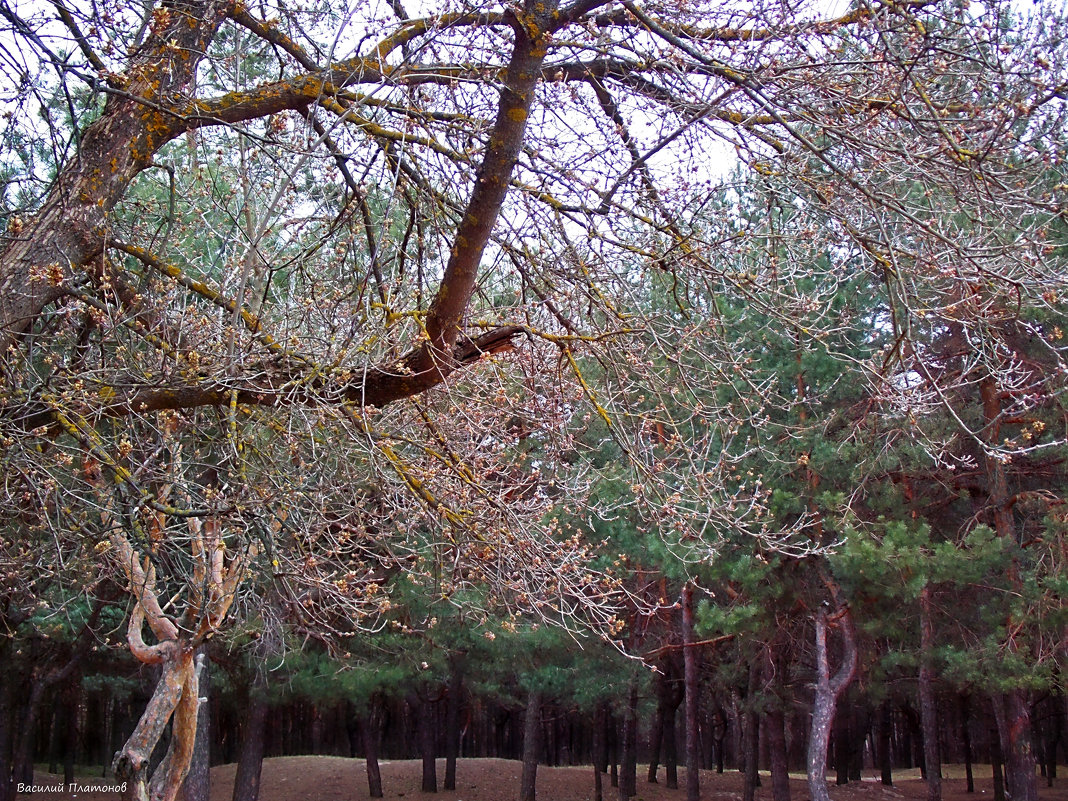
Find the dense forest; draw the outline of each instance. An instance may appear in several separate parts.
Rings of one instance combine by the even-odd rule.
[[[457,759],[486,756],[523,760],[520,801],[535,800],[538,764],[593,764],[597,798],[636,796],[639,781],[661,781],[698,801],[698,768],[744,772],[746,801],[768,770],[774,801],[789,801],[789,772],[806,774],[811,801],[830,801],[828,784],[919,766],[936,801],[944,762],[993,777],[996,800],[1033,801],[1068,760],[1068,339],[1068,23],[1063,6],[958,0],[859,0],[838,8],[762,0],[560,0],[320,3],[216,0],[0,2],[0,801],[45,768],[71,779],[86,766],[121,783],[123,799],[206,801],[208,765],[238,763],[233,801],[256,801],[265,756],[324,753],[365,758],[370,795],[382,796],[378,759],[423,759],[423,790],[455,787]]]

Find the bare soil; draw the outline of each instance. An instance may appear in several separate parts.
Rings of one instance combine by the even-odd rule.
[[[260,801],[364,801],[369,798],[363,760],[336,757],[300,756],[264,760]],[[458,762],[456,792],[421,793],[421,762],[414,760],[381,762],[385,801],[513,801],[518,795],[521,764],[515,761],[495,759],[469,759]],[[832,801],[925,801],[926,789],[916,770],[896,772],[894,787],[884,787],[876,778],[866,774],[863,782],[829,787]],[[593,801],[593,775],[591,767],[541,767],[538,772],[538,796],[541,801]],[[78,799],[82,801],[115,801],[120,793],[108,787],[108,780],[84,779],[75,788],[63,788],[61,777],[38,773],[36,783],[53,789],[33,794],[36,799]],[[976,793],[967,795],[961,766],[944,766],[943,801],[990,801],[993,797],[989,766],[976,766]],[[719,775],[701,771],[702,801],[740,801],[743,779],[736,770]],[[644,770],[639,766],[637,794],[632,801],[685,801],[685,769],[679,769],[681,790],[666,790],[663,768],[659,774],[660,784],[647,784]],[[230,801],[236,765],[213,767],[211,801]],[[1040,779],[1040,801],[1068,801],[1068,778],[1061,778],[1055,788],[1047,788],[1045,779]],[[809,794],[801,777],[791,780],[793,801],[807,801]],[[771,801],[770,779],[763,773],[763,787],[757,791],[757,801]],[[605,777],[604,801],[615,801],[617,793]],[[438,762],[439,784],[444,775],[444,760]]]

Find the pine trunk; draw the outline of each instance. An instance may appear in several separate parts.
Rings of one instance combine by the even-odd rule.
[[[884,786],[893,786],[892,773],[893,760],[892,756],[892,712],[889,701],[885,700],[880,704],[878,715],[878,757],[880,766],[881,782]]]
[[[993,788],[993,797],[994,801],[1006,801],[1006,791],[1004,777],[1004,771],[1003,752],[1000,740],[1000,734],[998,729],[994,729],[990,733]]]
[[[970,713],[967,695],[960,695],[959,700],[959,705],[961,721],[961,733],[966,776],[966,792],[974,793],[973,758],[969,719]]]
[[[416,718],[419,748],[422,762],[422,771],[421,790],[425,793],[434,793],[438,792],[436,768],[436,721],[432,703],[427,699],[423,699],[416,694],[411,697],[409,701]]]
[[[520,801],[536,801],[536,780],[541,748],[541,714],[542,698],[539,692],[531,691],[528,695],[524,724],[523,745],[523,761],[520,791]]]
[[[266,722],[269,709],[267,701],[254,689],[250,694],[248,708],[236,773],[232,799],[236,801],[258,801],[265,742]]]
[[[663,758],[666,775],[666,782],[665,786],[669,789],[678,789],[678,762],[676,728],[676,710],[682,699],[678,691],[674,689],[674,696],[664,711],[663,732]]]
[[[777,704],[766,714],[765,723],[770,763],[773,801],[790,801],[790,792],[788,762],[785,726],[785,714],[782,708]]]
[[[841,665],[832,678],[830,673],[827,646],[828,617],[826,610],[821,608],[817,615],[815,631],[816,637],[817,672],[807,760],[807,778],[811,801],[831,801],[826,783],[827,751],[838,699],[853,677],[857,662],[855,640],[849,611],[845,608],[839,612],[843,637],[843,652]]]
[[[700,750],[698,715],[698,696],[699,690],[697,660],[697,655],[694,644],[693,625],[693,606],[692,587],[687,583],[682,589],[682,634],[684,661],[685,707],[687,788],[686,801],[700,801],[700,782],[699,778]]]
[[[1005,745],[1005,780],[1007,792],[1013,801],[1038,801],[1038,786],[1036,772],[1036,762],[1032,748],[1031,736],[1030,707],[1028,694],[1023,688],[1006,692],[1001,700],[1004,712],[999,718],[999,727],[1003,729],[1002,738]]]
[[[934,673],[931,663],[931,656],[934,646],[933,623],[931,609],[930,587],[926,584],[921,591],[919,601],[920,609],[921,634],[919,680],[919,701],[924,748],[924,762],[926,771],[927,801],[941,801],[941,770],[937,708],[934,686]]]
[[[618,796],[620,801],[627,801],[637,793],[636,777],[637,761],[636,747],[637,743],[637,715],[638,689],[636,680],[632,680],[629,686],[627,707],[623,723],[622,742],[623,747],[621,759]]]
[[[362,734],[369,794],[370,798],[383,798],[382,780],[378,758],[382,712],[381,705],[381,700],[376,694],[368,702],[369,708],[366,714],[360,719],[360,727]]]
[[[457,761],[460,749],[460,716],[463,688],[463,674],[464,670],[463,657],[459,656],[450,660],[451,671],[448,688],[447,697],[445,744],[445,752],[446,762],[443,789],[447,791],[456,791],[456,779]]]

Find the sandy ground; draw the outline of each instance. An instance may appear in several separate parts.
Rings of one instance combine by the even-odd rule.
[[[369,798],[363,760],[305,756],[264,760],[260,801],[363,801]],[[458,762],[456,792],[421,793],[421,764],[413,760],[380,763],[386,801],[514,801],[518,795],[521,764],[515,761],[491,759],[471,759]],[[926,788],[915,770],[895,773],[895,787],[884,787],[873,777],[841,787],[830,786],[832,801],[925,801]],[[593,801],[593,776],[591,767],[540,768],[537,781],[539,801]],[[38,773],[37,784],[49,788],[19,798],[76,799],[80,801],[112,801],[120,797],[117,791],[90,790],[87,786],[104,787],[106,780],[86,779],[74,788],[63,788],[60,777]],[[959,766],[946,766],[942,801],[989,801],[993,798],[989,766],[976,766],[976,793],[968,796]],[[723,773],[701,772],[702,799],[709,801],[737,801],[741,798],[742,778],[737,772]],[[685,801],[685,771],[680,768],[680,790],[671,790],[645,782],[645,770],[639,765],[637,794],[632,801]],[[211,801],[230,801],[235,770],[234,764],[213,768]],[[1044,779],[1040,780],[1040,801],[1068,801],[1068,778],[1060,778],[1055,788],[1046,788]],[[791,786],[793,801],[807,801],[809,795],[803,781],[794,779]],[[763,787],[757,791],[757,801],[771,801],[770,782],[764,774]],[[605,779],[604,801],[617,801],[617,791]],[[444,760],[438,764],[439,785],[444,777]],[[663,768],[659,780],[664,781]]]

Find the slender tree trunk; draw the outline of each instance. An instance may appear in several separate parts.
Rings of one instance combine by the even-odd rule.
[[[369,699],[367,712],[361,717],[360,728],[362,734],[369,794],[370,798],[383,798],[382,780],[378,758],[382,716],[382,702],[380,697],[376,694]]]
[[[941,801],[941,766],[939,750],[939,733],[936,697],[934,687],[934,673],[931,663],[934,641],[930,591],[929,585],[925,585],[921,590],[919,599],[921,631],[919,681],[919,701],[924,747],[924,761],[926,769],[927,801]]]
[[[749,698],[750,707],[745,714],[745,732],[743,752],[745,768],[743,790],[743,801],[754,801],[756,788],[760,787],[759,769],[759,714],[753,703],[754,699]]]
[[[619,739],[615,716],[610,710],[606,717],[606,724],[605,731],[608,744],[610,783],[613,788],[618,788],[619,784],[619,773],[618,769],[619,755]]]
[[[684,663],[686,751],[687,785],[686,801],[700,801],[700,782],[699,778],[700,750],[698,719],[698,695],[699,691],[697,661],[697,655],[694,644],[692,587],[687,582],[682,591],[682,635]]]
[[[607,739],[605,733],[605,720],[607,716],[607,712],[603,703],[597,703],[594,713],[592,746],[593,758],[594,784],[594,801],[604,801],[603,794],[603,775],[607,769],[608,754],[607,749]]]
[[[757,697],[762,674],[761,669],[763,660],[754,658],[750,661],[745,698],[745,712],[740,716],[744,721],[744,731],[742,741],[742,765],[744,774],[743,793],[743,801],[754,801],[756,788],[760,786],[759,771],[759,723],[760,717],[757,705]]]
[[[457,761],[460,749],[460,717],[463,689],[464,658],[461,654],[453,657],[450,661],[451,669],[447,697],[445,745],[445,752],[446,762],[443,789],[449,791],[456,791],[456,779]]]
[[[647,774],[647,783],[658,783],[657,776],[664,737],[665,721],[665,707],[666,701],[662,687],[666,679],[664,673],[659,673],[656,678],[657,698],[657,704],[650,732],[650,756]]]
[[[524,722],[523,749],[523,764],[520,791],[520,801],[536,801],[536,780],[541,748],[541,716],[542,698],[540,693],[536,691],[529,691]]]
[[[65,731],[64,756],[64,781],[68,786],[75,781],[75,765],[82,728],[82,717],[79,712],[83,693],[81,682],[67,688],[63,695],[67,710],[68,724]]]
[[[974,794],[973,758],[970,728],[970,707],[967,696],[963,694],[958,697],[961,721],[961,731],[966,777],[966,792]]]
[[[827,638],[828,618],[826,609],[820,608],[816,618],[816,628],[817,678],[814,697],[807,761],[807,778],[811,801],[831,801],[826,784],[827,750],[838,698],[852,679],[856,669],[857,657],[855,639],[849,609],[840,610],[840,627],[843,637],[843,657],[838,671],[831,677],[827,649]]]
[[[892,773],[892,710],[889,701],[884,699],[880,705],[877,717],[878,737],[878,754],[881,776],[881,783],[885,786],[893,786]]]
[[[1004,771],[1003,752],[1000,740],[1000,734],[997,728],[990,732],[993,787],[993,797],[994,801],[1006,801],[1006,793],[1004,777]]]
[[[849,779],[849,766],[851,759],[851,752],[853,737],[850,716],[850,710],[840,708],[836,715],[832,729],[833,733],[831,745],[834,756],[834,764],[836,775],[836,786],[848,785]]]
[[[682,700],[682,695],[679,691],[680,682],[674,680],[672,690],[672,697],[664,712],[663,733],[663,749],[666,774],[666,788],[671,789],[678,789],[678,762],[676,728],[676,710]]]
[[[266,723],[269,707],[268,703],[256,687],[249,692],[248,710],[241,744],[232,797],[233,801],[258,801],[265,743]]]
[[[22,705],[21,717],[19,725],[20,735],[14,761],[14,779],[15,783],[32,784],[35,746],[37,737],[38,719],[45,692],[49,685],[42,675],[31,679],[29,692]]]
[[[628,695],[628,701],[623,723],[622,742],[623,747],[620,767],[619,794],[619,801],[627,801],[636,794],[637,730],[637,714],[638,692],[637,681],[632,679],[629,686]]]

